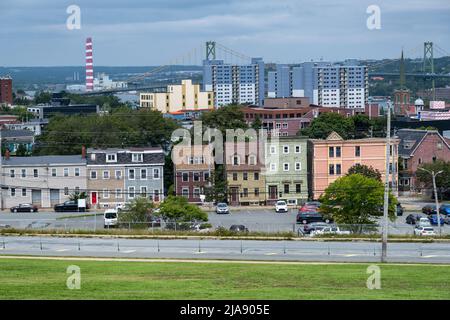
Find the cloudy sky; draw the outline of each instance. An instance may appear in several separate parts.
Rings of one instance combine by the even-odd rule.
[[[313,59],[340,60],[347,58],[381,58],[398,56],[403,46],[407,56],[421,56],[423,41],[432,41],[450,53],[450,0],[107,0],[0,0],[0,66],[65,66],[84,65],[84,41],[87,36],[92,36],[94,41],[94,64],[106,66],[133,66],[166,64],[174,61],[187,63],[199,62],[204,53],[203,43],[208,40],[214,40],[223,45],[248,56],[261,56],[267,62],[279,62],[288,63],[305,61]],[[66,11],[69,5],[78,5],[81,10],[81,30],[68,30],[65,24],[69,15]],[[369,5],[378,5],[381,11],[381,30],[368,30],[366,22],[370,14],[366,12]]]

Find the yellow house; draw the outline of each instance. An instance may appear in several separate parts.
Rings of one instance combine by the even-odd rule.
[[[214,107],[214,95],[212,91],[200,91],[200,84],[192,84],[192,80],[182,80],[182,85],[168,85],[166,93],[140,93],[140,108],[150,108],[165,113],[173,113],[183,111],[197,111],[213,109]]]

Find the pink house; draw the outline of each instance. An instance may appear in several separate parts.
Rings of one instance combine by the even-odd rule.
[[[328,185],[340,177],[346,175],[349,169],[356,164],[367,165],[379,170],[384,182],[386,169],[386,140],[383,138],[370,138],[351,140],[344,140],[337,132],[332,132],[325,140],[317,139],[310,139],[308,146],[308,168],[310,168],[310,189],[309,196],[313,199],[318,199],[324,192]],[[390,175],[390,181],[396,185],[397,180],[398,152],[398,147],[399,141],[396,139],[391,139],[391,157],[390,162],[391,166]]]

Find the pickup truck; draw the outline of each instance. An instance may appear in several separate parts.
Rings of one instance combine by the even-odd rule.
[[[344,231],[339,228],[340,227],[334,226],[329,226],[327,227],[326,227],[312,231],[311,234],[312,236],[319,235],[328,235],[326,234],[335,235],[350,235],[350,231]]]

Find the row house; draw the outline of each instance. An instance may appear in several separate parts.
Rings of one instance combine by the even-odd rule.
[[[156,202],[162,201],[164,194],[164,163],[165,157],[162,148],[136,148],[122,149],[111,148],[107,149],[87,149],[87,184],[91,206],[98,208],[108,208],[131,201],[138,196],[147,197]]]
[[[266,176],[265,174],[266,186],[265,192],[267,199],[266,204],[273,204],[280,199],[286,200],[289,205],[297,205],[307,200],[308,196],[308,186],[307,147],[307,137],[294,136],[292,137],[280,137],[274,141],[270,140],[265,146]]]
[[[386,172],[386,148],[387,146],[385,138],[372,138],[349,140],[344,140],[337,132],[333,132],[325,139],[310,139],[308,143],[308,166],[310,169],[309,181],[310,179],[310,198],[317,199],[322,195],[327,187],[338,178],[346,175],[351,167],[357,164],[366,165],[375,169],[379,170],[382,175],[382,181],[384,181]],[[392,184],[396,185],[397,170],[398,162],[398,151],[399,139],[391,139],[390,158],[390,167],[389,178]]]
[[[225,165],[227,178],[229,203],[233,205],[241,204],[242,205],[260,205],[264,204],[266,200],[265,183],[264,146],[257,141],[245,142],[225,143]]]
[[[420,187],[417,182],[416,177],[416,172],[419,166],[427,163],[431,163],[437,160],[450,161],[450,146],[449,141],[442,136],[438,131],[432,130],[401,129],[397,131],[397,136],[400,141],[399,150],[399,190],[403,192],[415,192],[419,191]]]
[[[188,198],[188,201],[192,203],[202,203],[202,195],[204,195],[204,188],[210,185],[210,178],[214,169],[214,163],[212,155],[212,149],[210,145],[198,145],[194,146],[174,145],[172,152],[172,159],[174,166],[174,176],[175,184],[174,186],[176,195],[180,195]]]
[[[48,208],[64,201],[68,200],[70,195],[76,192],[81,192],[86,191],[87,187],[86,178],[86,159],[79,155],[55,156],[10,157],[8,150],[1,162],[2,186],[2,198],[1,208],[8,208],[25,203],[31,203],[39,207]]]

